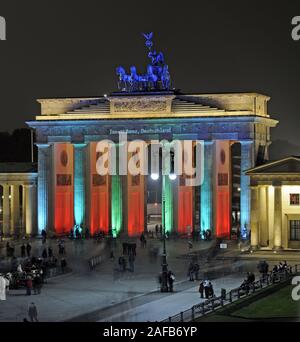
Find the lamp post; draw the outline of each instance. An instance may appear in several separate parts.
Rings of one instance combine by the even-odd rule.
[[[166,250],[166,239],[165,220],[165,175],[162,175],[162,180],[163,184],[162,189],[162,213],[163,233],[163,247],[162,262],[161,267],[162,265],[161,292],[168,292],[168,268]]]

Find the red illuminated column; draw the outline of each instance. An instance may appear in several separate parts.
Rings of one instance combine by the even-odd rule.
[[[192,232],[193,226],[193,206],[194,192],[194,188],[190,186],[185,185],[186,178],[184,175],[179,177],[178,198],[178,232],[181,234],[187,234]]]
[[[127,179],[127,226],[128,236],[137,236],[144,232],[145,222],[145,182],[146,184],[145,176],[141,175],[133,175],[128,172]],[[133,155],[133,153],[128,153],[128,161]]]
[[[110,175],[99,175],[96,169],[96,165],[97,159],[101,156],[96,151],[97,142],[92,142],[89,144],[90,166],[90,207],[90,231],[92,235],[100,231],[101,231],[107,234],[109,232],[110,224],[110,187],[111,179]]]
[[[215,150],[216,154],[215,163],[215,206],[215,231],[216,237],[228,238],[230,237],[231,223],[231,155],[230,151],[231,141],[223,141],[217,140],[215,144]]]
[[[177,201],[177,209],[176,213],[177,217],[177,230],[179,234],[191,234],[193,229],[194,197],[194,186],[188,186],[187,183],[188,177],[193,178],[191,174],[191,169],[193,166],[193,148],[194,144],[190,141],[191,145],[186,144],[181,140],[182,152],[182,157],[181,155],[182,163],[182,175],[179,175],[177,195],[177,200],[175,197],[175,201]],[[191,163],[187,162],[191,160]]]
[[[74,178],[73,155],[73,146],[69,143],[55,143],[53,147],[54,177],[54,229],[57,234],[65,234],[70,232],[70,230],[74,225],[73,197],[74,189]]]

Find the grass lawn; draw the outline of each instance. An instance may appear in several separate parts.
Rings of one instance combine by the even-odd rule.
[[[235,308],[236,304],[235,303],[231,305],[229,310],[225,308],[217,311],[213,313],[195,320],[199,322],[233,322],[266,321],[300,321],[300,302],[293,301],[291,294],[293,286],[288,285],[271,294],[267,295],[264,297],[250,302],[246,300],[243,306],[242,303]]]
[[[270,295],[266,297],[254,302],[249,305],[242,308],[232,313],[231,316],[239,317],[249,319],[258,319],[285,318],[296,318],[300,317],[300,303],[293,300],[291,296],[293,286],[289,285]]]

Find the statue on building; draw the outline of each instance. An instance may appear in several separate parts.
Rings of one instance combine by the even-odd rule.
[[[153,32],[149,33],[150,34],[142,33],[146,40],[145,44],[148,50],[148,57],[152,62],[148,64],[146,73],[141,75],[138,74],[135,66],[130,66],[130,74],[127,74],[125,70],[122,66],[117,67],[116,72],[118,76],[118,88],[119,90],[128,92],[141,91],[169,90],[171,86],[171,80],[168,65],[165,64],[164,56],[162,52],[157,53],[153,48]]]

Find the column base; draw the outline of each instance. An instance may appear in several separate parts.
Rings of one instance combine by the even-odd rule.
[[[284,250],[283,249],[283,247],[281,246],[274,246],[272,250],[275,252],[280,251]]]

